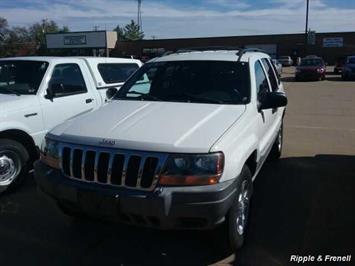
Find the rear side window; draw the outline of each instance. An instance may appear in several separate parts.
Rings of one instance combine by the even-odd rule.
[[[133,63],[113,63],[105,64],[107,63],[103,64],[98,64],[98,69],[101,76],[105,83],[109,84],[116,83],[125,82],[139,67],[137,64]]]
[[[270,63],[266,58],[263,58],[262,61],[263,64],[269,78],[270,83],[273,91],[274,91],[278,89],[278,82],[274,72],[273,68]]]

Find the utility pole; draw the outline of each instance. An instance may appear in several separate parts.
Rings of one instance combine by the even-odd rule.
[[[305,41],[304,45],[305,55],[307,54],[308,42],[308,28],[309,12],[309,0],[306,0],[306,18],[305,33]]]
[[[138,6],[137,19],[137,23],[139,27],[140,31],[142,31],[142,23],[141,10],[142,0],[138,0]]]

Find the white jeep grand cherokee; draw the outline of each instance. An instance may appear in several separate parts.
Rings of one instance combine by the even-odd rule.
[[[47,135],[42,149],[41,160],[35,163],[35,177],[40,189],[55,200],[64,213],[74,216],[83,214],[138,225],[167,229],[175,228],[202,229],[213,228],[225,222],[231,246],[235,250],[243,245],[253,181],[269,154],[274,158],[280,158],[282,143],[282,123],[287,101],[282,84],[268,55],[254,49],[243,50],[186,51],[157,58],[147,63],[132,76],[115,95],[113,101],[99,110],[59,125]]]

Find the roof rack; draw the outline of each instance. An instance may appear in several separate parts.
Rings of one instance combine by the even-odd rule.
[[[241,59],[244,54],[248,52],[259,52],[268,54],[265,50],[257,48],[242,48],[244,49],[240,49],[237,53],[238,58],[238,62],[240,62]]]
[[[203,51],[225,51],[240,50],[241,48],[237,46],[207,46],[203,47],[192,47],[180,49],[177,50],[176,53],[184,53],[188,52]]]

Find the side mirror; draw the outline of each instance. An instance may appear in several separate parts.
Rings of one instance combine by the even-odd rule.
[[[114,97],[114,96],[117,92],[118,91],[117,88],[113,87],[109,88],[108,88],[106,92],[106,95],[107,99],[110,99]]]
[[[60,92],[63,88],[63,85],[59,83],[52,83],[54,84],[50,84],[46,91],[46,93],[45,98],[50,100],[52,101],[56,94],[56,93]]]
[[[273,109],[286,106],[288,102],[287,98],[284,93],[280,92],[272,92],[270,93],[266,93],[262,100],[259,108],[260,110],[269,109]]]
[[[54,96],[54,92],[51,87],[48,87],[46,91],[46,93],[45,98],[50,100],[52,101],[55,95]]]

